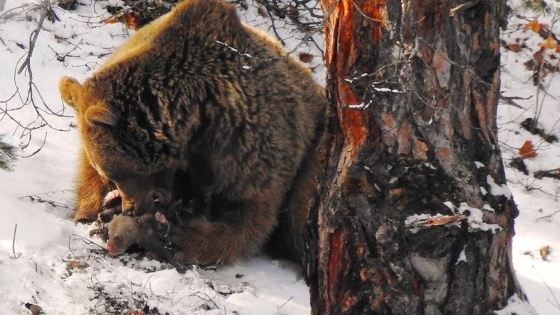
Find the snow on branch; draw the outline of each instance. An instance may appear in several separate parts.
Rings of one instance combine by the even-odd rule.
[[[458,208],[450,202],[443,203],[451,210],[455,213],[453,215],[435,214],[437,215],[421,214],[417,214],[410,216],[405,219],[405,225],[412,233],[416,233],[422,229],[426,229],[436,226],[459,227],[461,226],[461,221],[466,220],[467,223],[471,232],[478,230],[483,231],[490,231],[493,233],[502,229],[499,225],[486,223],[483,219],[483,210],[493,212],[493,209],[489,205],[484,205],[483,209],[480,209],[468,206],[469,205],[463,201]]]

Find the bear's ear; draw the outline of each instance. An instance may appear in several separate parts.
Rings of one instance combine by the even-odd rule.
[[[72,78],[68,77],[63,77],[59,83],[59,90],[64,102],[66,103],[78,111],[77,105],[78,107],[78,101],[82,89],[82,85],[76,80]]]
[[[114,126],[118,123],[118,118],[111,110],[104,106],[100,105],[94,105],[87,109],[84,116],[86,122],[90,125],[95,125]]]

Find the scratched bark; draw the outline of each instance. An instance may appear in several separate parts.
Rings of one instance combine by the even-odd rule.
[[[487,314],[504,307],[508,298],[517,293],[523,298],[511,262],[511,245],[516,205],[501,185],[506,183],[496,136],[496,108],[500,83],[499,28],[505,20],[505,1],[355,0],[323,0],[322,4],[326,17],[326,59],[328,70],[328,95],[332,104],[330,112],[328,146],[325,156],[327,170],[318,208],[311,212],[307,237],[309,253],[306,258],[313,314]],[[406,225],[406,219],[416,214],[425,214],[432,217]],[[478,208],[483,214],[482,222],[469,223]]]

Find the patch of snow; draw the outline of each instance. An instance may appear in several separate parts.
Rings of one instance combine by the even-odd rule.
[[[468,211],[467,221],[468,219],[469,228],[471,231],[478,230],[495,232],[503,229],[499,225],[495,224],[488,224],[483,221],[483,214],[482,210],[477,208],[471,207],[466,203],[462,202],[456,210],[459,213],[463,214]]]
[[[495,311],[495,315],[538,315],[537,311],[527,302],[519,298],[520,297],[516,294],[508,298],[508,305],[504,308],[500,310]]]
[[[506,184],[504,184],[498,185],[494,180],[491,175],[487,175],[487,184],[489,185],[490,189],[490,193],[495,196],[504,196],[509,199],[510,197],[511,199],[512,194],[510,190]]]
[[[464,261],[465,263],[467,260],[466,253],[465,249],[466,251],[466,247],[465,245],[459,256],[456,263],[455,264],[455,265],[459,264],[459,263]]]

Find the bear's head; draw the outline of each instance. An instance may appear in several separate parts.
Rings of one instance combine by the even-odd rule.
[[[135,216],[153,210],[156,205],[165,207],[170,204],[173,198],[172,193],[174,176],[177,169],[181,168],[180,159],[174,145],[169,145],[170,141],[162,131],[157,129],[162,125],[145,126],[148,122],[140,123],[141,117],[137,114],[130,114],[131,107],[120,107],[123,97],[95,80],[89,79],[83,85],[73,78],[63,77],[59,85],[61,95],[64,101],[76,110],[78,127],[84,151],[92,167],[98,172],[100,176],[114,183],[118,188],[122,201],[123,211],[134,211]],[[142,104],[137,104],[139,109]]]

